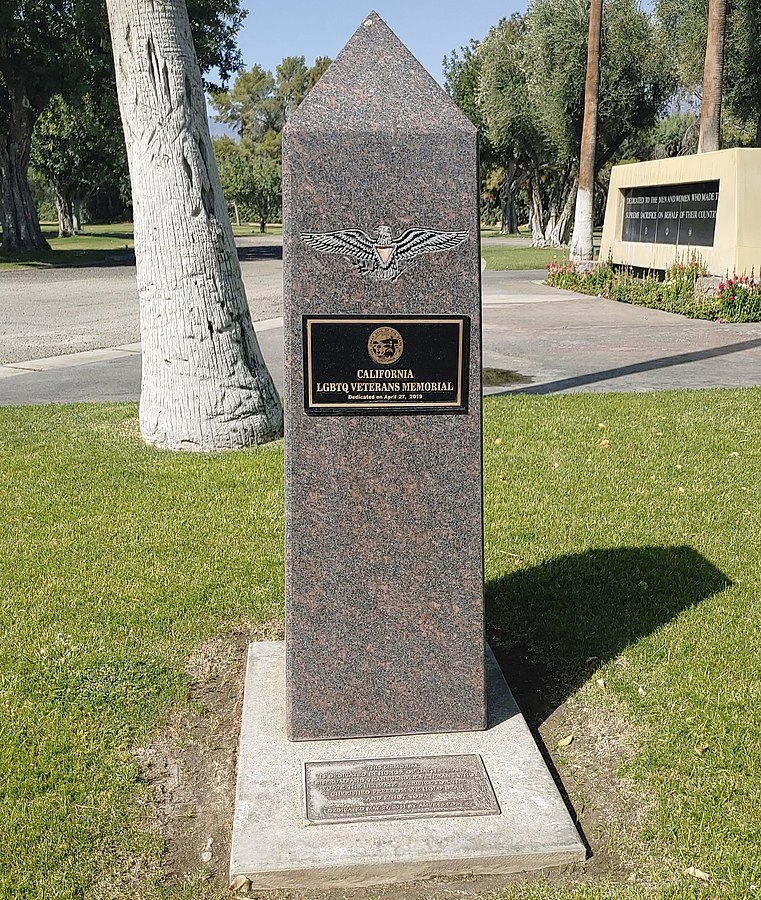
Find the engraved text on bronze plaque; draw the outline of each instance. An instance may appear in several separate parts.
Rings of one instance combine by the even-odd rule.
[[[426,413],[467,413],[468,377],[469,317],[444,315],[430,316],[354,316],[324,315],[303,317],[305,411],[311,415],[415,414]]]
[[[404,818],[489,815],[499,814],[500,810],[482,760],[477,754],[444,756],[320,762],[305,762],[306,818],[311,823],[318,824]]]

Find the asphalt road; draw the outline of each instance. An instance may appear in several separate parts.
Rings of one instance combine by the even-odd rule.
[[[553,393],[619,391],[650,391],[679,388],[761,386],[761,324],[721,325],[549,288],[541,283],[544,271],[485,272],[483,278],[483,365],[513,373],[518,380],[485,392]],[[134,266],[0,273],[0,404],[19,404],[138,399],[141,362]],[[278,386],[282,392],[282,264],[279,237],[240,239],[239,253],[250,305],[263,354]]]
[[[0,364],[36,359],[137,342],[140,338],[135,264],[49,269],[0,270]],[[282,242],[280,237],[264,235],[237,239],[239,259],[253,317],[256,321],[282,315]]]

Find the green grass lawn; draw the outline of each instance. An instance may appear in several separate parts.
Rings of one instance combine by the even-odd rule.
[[[517,236],[530,238],[531,234],[531,230],[529,226],[524,224],[520,226],[516,234],[501,234],[499,225],[487,225],[481,224],[480,231],[482,237],[517,237]],[[602,233],[602,226],[594,229],[593,234],[595,243],[599,243]]]
[[[53,223],[42,223],[42,231],[51,248],[51,252],[18,255],[12,257],[0,256],[0,272],[4,269],[68,267],[78,265],[89,265],[132,258],[134,244],[132,223],[125,223],[106,225],[85,225],[77,236],[62,238],[57,237],[57,226]],[[235,236],[251,236],[260,234],[258,225],[244,224],[232,227]],[[268,225],[266,234],[282,234],[282,225]]]
[[[554,259],[560,262],[568,262],[568,248],[537,248],[529,246],[518,247],[512,246],[492,246],[482,246],[481,254],[487,263],[487,270],[516,270],[545,269],[546,265]]]
[[[133,259],[133,223],[123,223],[115,225],[86,225],[78,235],[68,238],[57,238],[57,227],[51,223],[43,223],[43,232],[51,247],[51,252],[29,254],[12,257],[0,256],[0,269],[68,267],[78,265],[92,265],[105,262]],[[484,246],[481,254],[487,261],[487,268],[493,270],[522,269],[544,269],[547,263],[554,259],[565,263],[568,258],[567,249],[500,246]],[[233,231],[236,237],[255,237],[260,234],[258,224],[233,225]],[[267,235],[282,235],[281,224],[269,224],[267,228]],[[494,235],[487,229],[482,229],[482,236],[498,236],[498,229],[494,228]]]
[[[485,401],[484,464],[487,602],[490,626],[518,636],[548,664],[570,691],[623,715],[638,736],[638,751],[625,770],[652,807],[639,839],[643,850],[637,885],[583,885],[575,892],[540,879],[517,891],[524,897],[750,897],[761,882],[761,548],[760,539],[761,389],[650,394],[496,398]],[[140,799],[145,793],[131,748],[146,743],[173,708],[188,703],[185,659],[203,641],[241,624],[278,620],[283,614],[283,465],[281,444],[249,452],[208,456],[159,452],[142,446],[134,404],[0,409],[0,790],[2,794],[0,898],[118,898],[120,878],[143,860],[137,897],[211,897],[205,885],[161,885],[158,841],[145,827]],[[706,885],[683,873],[690,865],[710,874]]]
[[[244,237],[257,236],[261,234],[259,225],[255,223],[247,223],[239,225],[233,224],[232,226],[235,237]],[[266,235],[282,235],[282,224],[268,224],[266,228]]]
[[[518,233],[510,234],[501,234],[499,225],[483,225],[482,223],[480,230],[481,237],[496,237],[500,238],[517,237],[523,237],[530,238],[531,232],[527,226],[519,227]]]
[[[46,268],[66,266],[96,264],[108,260],[116,260],[130,256],[133,248],[133,227],[131,223],[124,223],[108,225],[86,225],[77,236],[66,238],[58,238],[57,226],[52,223],[42,223],[42,231],[51,248],[51,252],[34,253],[15,256],[0,256],[0,269],[25,268]]]

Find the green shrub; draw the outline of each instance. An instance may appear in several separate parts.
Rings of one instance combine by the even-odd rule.
[[[652,272],[638,279],[630,270],[616,268],[609,262],[600,264],[587,272],[578,271],[573,262],[565,263],[554,260],[548,264],[546,283],[555,287],[684,315],[692,318],[707,319],[719,322],[761,322],[761,279],[757,280],[753,277],[732,275],[719,284],[717,294],[707,294],[702,282],[707,273],[700,260],[693,258],[686,262],[677,262],[666,270],[662,281]]]

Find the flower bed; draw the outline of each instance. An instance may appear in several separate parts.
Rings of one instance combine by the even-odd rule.
[[[684,315],[692,318],[707,319],[719,322],[761,322],[761,278],[733,275],[720,282],[715,293],[706,292],[703,281],[707,273],[699,260],[692,259],[686,263],[676,263],[666,271],[663,281],[651,273],[639,279],[628,270],[615,268],[609,263],[603,263],[586,272],[577,271],[573,262],[563,263],[554,260],[548,264],[546,283],[554,287],[570,290]]]

